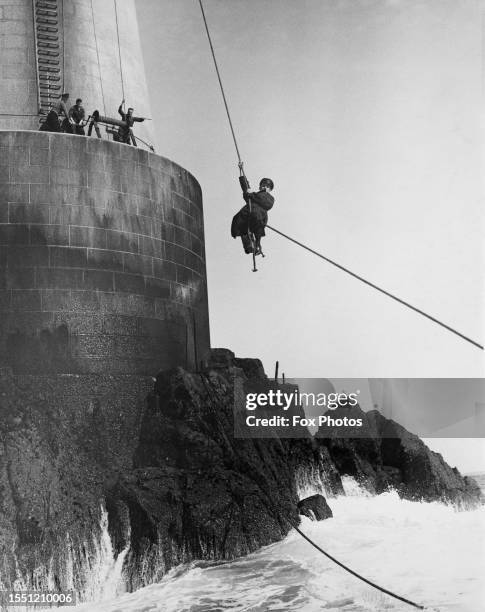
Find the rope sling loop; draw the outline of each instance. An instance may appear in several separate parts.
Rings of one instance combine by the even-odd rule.
[[[283,237],[317,256],[378,291],[421,315],[483,351],[484,346],[470,338],[459,332],[455,329],[407,302],[392,294],[323,255],[267,224],[267,228],[279,234]],[[204,23],[220,88],[222,95],[239,163],[241,165],[241,158],[227,102],[221,78],[207,21],[202,2],[202,0],[198,0]],[[253,270],[255,272],[255,263]]]

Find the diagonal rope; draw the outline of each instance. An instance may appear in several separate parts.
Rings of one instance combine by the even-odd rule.
[[[104,93],[102,77],[101,70],[99,50],[98,46],[98,42],[96,32],[96,28],[94,15],[93,0],[90,0],[93,29],[95,44],[97,59],[99,76],[101,92],[103,107],[103,112],[106,116],[106,110]]]
[[[329,258],[282,232],[268,225],[266,227],[276,233],[334,266],[367,285],[405,306],[430,320],[482,350],[485,348],[477,342],[460,333],[455,329],[447,325],[441,321],[394,295],[348,269]]]
[[[119,25],[118,21],[117,2],[118,1],[114,0],[115,15],[116,23],[117,42],[118,46],[119,64],[120,68],[120,72],[122,92],[122,99],[124,100],[125,98],[124,83],[122,66],[121,53],[120,41],[119,34]]]
[[[199,3],[208,39],[218,80],[222,95],[226,112],[228,119],[231,131],[239,162],[241,163],[241,158],[230,114],[221,78],[216,58],[214,49],[209,30],[202,2],[202,0],[199,0]]]
[[[325,551],[312,540],[297,527],[293,525],[291,526],[307,541],[322,554],[354,576],[376,589],[392,597],[418,609],[424,610],[425,607],[392,592],[380,586],[365,578],[342,563]]]
[[[317,256],[371,287],[426,318],[473,345],[482,350],[485,348],[477,342],[471,339],[434,317],[376,285],[339,264],[329,258],[274,228],[267,226],[271,230]],[[241,158],[227,102],[210,34],[202,2],[202,0],[198,0],[202,14],[215,68],[227,115],[239,163],[241,166]]]

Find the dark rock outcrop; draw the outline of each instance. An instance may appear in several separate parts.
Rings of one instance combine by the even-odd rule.
[[[323,495],[320,494],[316,494],[299,501],[297,505],[299,513],[313,520],[319,521],[334,517],[332,511]]]
[[[375,410],[366,413],[357,406],[352,408],[339,408],[332,412],[332,417],[336,419],[345,417],[363,420],[363,427],[353,432],[354,438],[340,438],[337,430],[320,429],[316,435],[318,442],[327,448],[339,474],[352,476],[364,487],[372,493],[380,493],[391,488],[397,490],[401,497],[412,500],[433,501],[437,500],[447,503],[452,503],[467,508],[478,504],[482,494],[477,484],[472,478],[462,476],[458,470],[449,466],[440,454],[430,450],[419,437],[411,433],[397,423],[384,417],[381,413]]]
[[[276,384],[265,376],[259,360],[238,359],[229,351],[218,349],[212,355],[203,372],[191,373],[180,368],[160,373],[145,402],[138,401],[154,383],[133,377],[132,394],[127,394],[126,376],[117,388],[117,377],[59,377],[54,380],[0,373],[0,583],[8,589],[20,573],[29,587],[44,588],[53,583],[64,589],[70,587],[68,567],[74,567],[74,588],[84,597],[88,597],[89,558],[101,554],[96,544],[104,525],[99,525],[103,506],[113,552],[115,556],[128,549],[123,566],[130,590],[152,582],[176,565],[196,559],[214,560],[231,559],[283,538],[299,520],[298,498],[313,491],[329,497],[344,493],[341,476],[350,475],[370,491],[378,493],[392,487],[408,499],[440,500],[465,506],[480,503],[480,493],[474,481],[459,474],[409,432],[375,412],[363,413],[358,407],[351,410],[366,420],[366,438],[341,439],[322,429],[316,438],[286,439],[273,431],[268,439],[243,439],[235,432],[234,404],[246,380],[256,380],[262,389],[272,389]],[[106,390],[123,389],[123,397],[115,397]]]
[[[182,368],[157,376],[154,395],[150,399],[140,430],[138,447],[134,456],[134,471],[119,480],[117,494],[130,508],[132,538],[130,579],[132,588],[157,577],[161,571],[193,559],[227,559],[246,554],[283,537],[298,520],[296,505],[298,499],[290,441],[277,439],[249,440],[235,438],[233,427],[233,376],[228,371],[214,370],[199,374],[186,373]],[[140,577],[138,568],[145,567],[145,575]]]

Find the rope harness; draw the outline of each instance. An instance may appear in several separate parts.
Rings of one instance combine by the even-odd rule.
[[[412,310],[478,348],[483,351],[484,346],[461,333],[455,329],[407,302],[401,299],[341,265],[320,253],[314,250],[293,238],[268,225],[266,227],[302,248],[312,253],[369,286]],[[226,112],[240,167],[242,163],[240,154],[223,86],[210,33],[203,5],[202,0],[198,0],[202,15],[218,80]],[[255,263],[254,245],[253,248],[253,271],[257,271]]]

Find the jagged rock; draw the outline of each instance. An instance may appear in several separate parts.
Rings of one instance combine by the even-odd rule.
[[[352,408],[339,408],[331,413],[335,419],[345,416],[363,419],[363,426],[358,438],[338,438],[338,432],[329,433],[328,428],[317,433],[317,438],[327,447],[340,475],[351,475],[363,486],[373,493],[380,493],[391,488],[397,490],[401,497],[412,500],[439,501],[446,503],[453,503],[466,508],[473,507],[482,502],[483,498],[477,483],[469,477],[463,477],[457,469],[449,467],[440,454],[430,450],[419,437],[409,432],[397,423],[384,417],[379,411],[373,410],[366,413],[357,406]]]
[[[228,349],[222,348],[213,348],[210,352],[208,356],[206,365],[206,369],[226,369],[234,366],[235,354]]]
[[[228,559],[254,551],[259,547],[281,539],[298,519],[296,507],[298,499],[290,441],[278,439],[264,440],[234,438],[233,427],[234,382],[231,374],[217,369],[209,373],[191,374],[180,368],[159,374],[155,386],[155,399],[149,403],[142,422],[137,450],[134,457],[135,471],[121,480],[118,486],[118,494],[130,508],[132,540],[131,570],[129,574],[132,589],[157,578],[156,563],[151,564],[152,575],[141,576],[136,569],[155,558],[166,568],[197,558],[214,559]]]
[[[265,379],[267,378],[261,361],[259,359],[241,358],[234,358],[234,366],[241,368],[247,377],[251,379],[257,378],[261,379]]]
[[[334,517],[332,511],[323,495],[316,494],[299,501],[297,505],[300,514],[308,517],[314,520],[319,521]]]
[[[254,379],[265,379],[267,378],[261,361],[259,359],[249,358],[236,358],[234,353],[228,349],[220,348],[215,348],[210,351],[206,364],[206,370],[227,370],[233,367],[241,368],[247,378]]]

